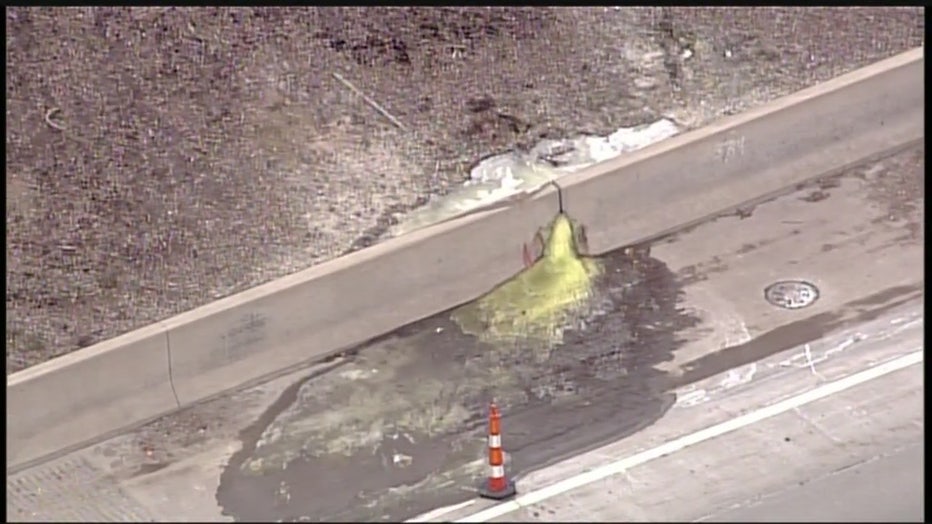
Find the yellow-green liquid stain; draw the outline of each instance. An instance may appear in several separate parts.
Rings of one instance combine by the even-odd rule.
[[[549,227],[542,254],[533,265],[481,298],[454,311],[452,317],[464,332],[475,336],[486,342],[496,345],[508,344],[520,339],[532,339],[548,350],[563,341],[563,333],[574,317],[583,313],[592,296],[596,277],[601,273],[601,266],[597,260],[581,256],[577,247],[574,226],[569,218],[561,212]]]

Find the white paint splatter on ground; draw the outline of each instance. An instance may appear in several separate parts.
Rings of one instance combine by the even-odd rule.
[[[746,384],[752,381],[757,371],[757,363],[753,363],[742,368],[740,368],[729,370],[727,375],[720,383],[721,388],[727,390],[743,384]]]

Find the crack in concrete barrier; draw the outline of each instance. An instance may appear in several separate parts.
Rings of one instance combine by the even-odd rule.
[[[175,387],[173,375],[173,370],[170,337],[170,329],[165,330],[166,343],[169,383],[178,408],[179,410],[182,406]]]
[[[557,190],[558,204],[558,214],[564,214],[563,196],[562,189],[557,180],[553,178],[549,183]]]

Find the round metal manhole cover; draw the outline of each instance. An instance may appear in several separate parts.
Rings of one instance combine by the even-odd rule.
[[[814,303],[819,297],[819,290],[814,284],[800,280],[788,280],[774,283],[767,287],[764,291],[765,299],[771,304],[775,306],[791,310],[804,308]]]

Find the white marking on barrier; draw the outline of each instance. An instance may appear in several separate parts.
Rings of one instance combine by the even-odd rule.
[[[737,157],[744,155],[745,151],[746,137],[742,136],[731,136],[721,142],[717,149],[716,154],[721,158],[722,163],[726,163]]]

